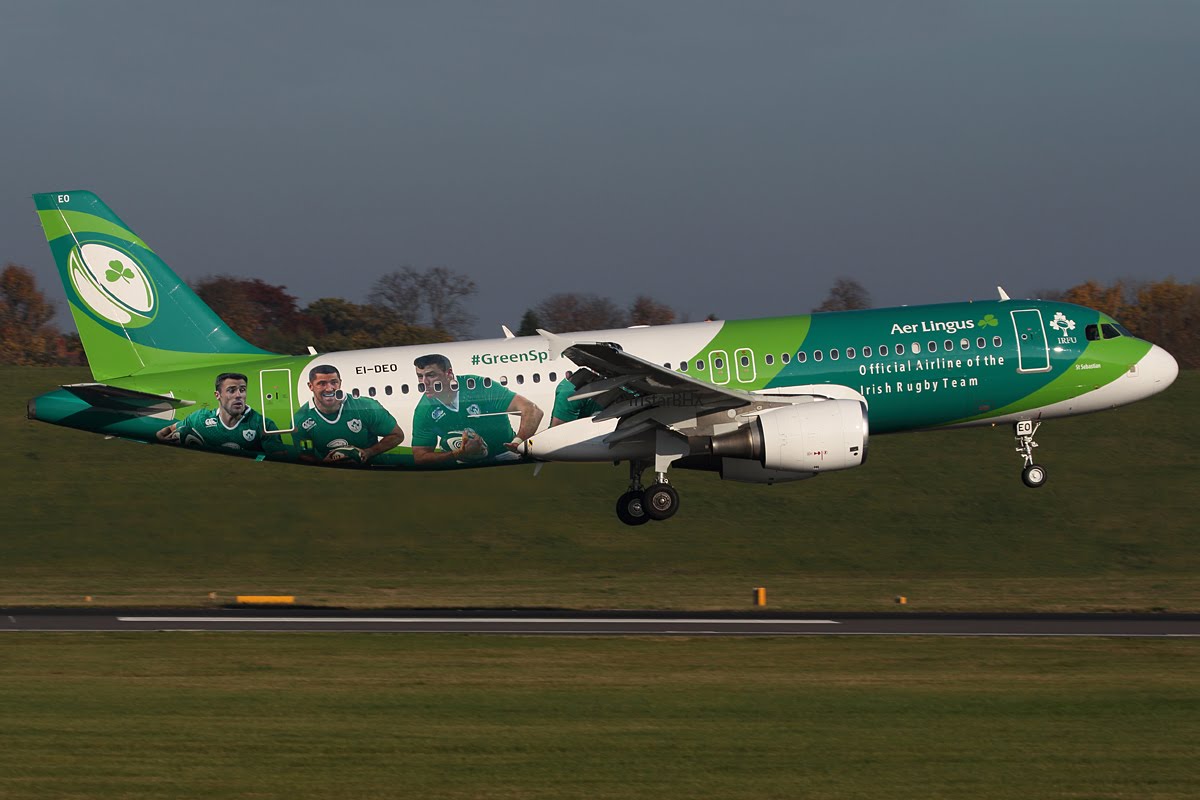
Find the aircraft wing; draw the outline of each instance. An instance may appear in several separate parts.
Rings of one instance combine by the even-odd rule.
[[[596,372],[602,378],[584,385],[572,395],[571,400],[593,398],[608,411],[615,404],[625,403],[643,409],[652,405],[689,406],[701,412],[739,407],[754,402],[751,393],[707,383],[626,352],[616,342],[572,343],[562,353],[576,364]],[[601,418],[613,418],[607,414]]]

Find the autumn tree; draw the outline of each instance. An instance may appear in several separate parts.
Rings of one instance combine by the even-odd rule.
[[[670,324],[676,321],[676,313],[669,307],[645,295],[637,296],[630,309],[629,316],[629,325],[659,325]]]
[[[820,305],[812,310],[816,312],[845,311],[867,309],[871,307],[871,299],[868,291],[858,282],[852,278],[841,277],[835,281],[828,295]]]
[[[407,324],[443,331],[449,338],[466,338],[476,318],[465,309],[465,300],[478,292],[475,282],[465,275],[442,267],[434,267],[422,271],[407,266],[378,278],[369,295],[369,302],[389,309]]]
[[[63,363],[60,345],[64,343],[63,337],[50,323],[55,311],[38,288],[33,274],[26,268],[9,263],[0,275],[0,363],[20,365],[43,365]]]
[[[318,323],[322,332],[309,343],[322,352],[408,345],[447,341],[449,337],[444,332],[407,323],[391,309],[372,304],[358,304],[339,298],[321,298],[305,307],[302,314]]]
[[[297,306],[297,299],[286,291],[286,286],[269,284],[260,279],[248,279],[225,275],[204,277],[193,285],[193,290],[211,308],[240,336],[258,347],[277,352],[300,352],[316,337],[324,332],[319,323],[304,315]]]
[[[532,310],[545,329],[556,332],[591,330],[623,327],[628,324],[626,315],[611,299],[592,294],[570,293],[561,293],[549,296]]]
[[[537,335],[537,331],[542,325],[537,315],[533,309],[527,309],[521,319],[517,335],[520,336],[530,336]]]

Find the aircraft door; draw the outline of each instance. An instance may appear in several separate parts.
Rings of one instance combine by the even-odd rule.
[[[1049,358],[1048,343],[1041,313],[1038,309],[1012,311],[1011,316],[1014,326],[1018,351],[1018,372],[1025,373],[1047,371],[1051,369]]]
[[[734,357],[735,361],[734,366],[736,378],[741,383],[752,383],[756,377],[756,369],[753,351],[747,348],[740,348],[734,351]]]
[[[289,432],[295,427],[293,422],[295,410],[293,399],[294,391],[290,369],[271,369],[260,371],[261,411],[264,420],[269,419],[274,422],[280,432]]]
[[[709,358],[711,366],[711,378],[713,384],[720,385],[729,384],[731,373],[727,352],[723,350],[714,350],[709,352]]]

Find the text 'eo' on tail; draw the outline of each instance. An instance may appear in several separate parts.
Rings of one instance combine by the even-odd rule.
[[[229,363],[231,355],[258,356],[268,354],[235,334],[136,234],[93,193],[85,191],[34,194],[35,205],[63,283],[73,317],[95,379],[102,380],[148,372],[201,366],[208,362]]]

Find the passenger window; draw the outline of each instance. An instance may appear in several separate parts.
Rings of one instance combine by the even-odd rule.
[[[688,372],[688,362],[684,361],[685,362],[680,362],[679,367],[679,371],[684,372]]]
[[[490,388],[492,384],[492,381],[490,377],[483,377],[483,384],[484,388]]]
[[[823,360],[823,352],[820,350],[816,350],[813,354],[814,361],[819,362]]]
[[[439,381],[435,381],[434,386],[434,392],[441,393],[443,389],[443,384]]]
[[[370,397],[375,397],[376,395],[376,388],[372,386],[373,387],[369,387],[368,392]]]
[[[696,360],[695,365],[697,371],[703,371],[705,368],[705,364],[704,360],[700,359],[701,360]]]
[[[457,392],[459,389],[459,385],[457,379],[450,381],[449,387],[451,391]]]
[[[807,355],[805,351],[801,351],[797,353],[797,361],[800,363],[804,363],[807,359]]]
[[[713,365],[714,369],[718,370],[722,369],[724,365],[722,359],[718,357],[713,359]]]
[[[976,342],[977,348],[983,349],[987,347],[987,342],[985,337],[979,337]]]
[[[468,390],[472,390],[476,388],[476,380],[472,377],[468,377],[466,380],[466,385]]]
[[[357,398],[360,397],[360,391],[358,388],[354,388],[351,393],[353,397]]]
[[[774,358],[772,354],[766,354],[764,357],[765,363],[769,366],[773,364]]]
[[[749,367],[749,358],[744,355],[740,357],[740,363],[742,367]]]
[[[835,348],[830,350],[830,360],[837,360],[841,357],[838,349]]]
[[[787,364],[790,362],[790,353],[782,353],[781,356],[782,363]]]
[[[948,339],[943,342],[944,350],[949,351],[954,351],[954,344],[952,340]]]
[[[963,350],[968,350],[970,347],[970,341],[966,338],[962,338],[960,341],[960,348]]]
[[[1002,344],[1002,340],[1000,336],[994,336],[992,342],[993,346],[999,348]]]
[[[420,383],[416,384],[416,389],[418,393],[423,393],[425,392],[425,388],[424,383]]]
[[[536,383],[540,383],[541,377],[540,378],[540,373],[534,373],[533,376],[533,382]]]
[[[557,381],[556,374],[555,372],[550,372],[548,376],[549,383],[550,382],[555,382]]]
[[[409,385],[404,383],[401,387],[401,393],[405,395],[409,393]]]
[[[864,358],[871,358],[873,354],[872,346],[863,346],[862,353]]]
[[[888,345],[881,345],[878,349],[879,354],[882,358],[888,356]]]
[[[387,387],[386,385],[384,391],[387,396],[392,396],[393,392],[392,386],[388,385]]]
[[[913,354],[919,354],[921,351],[921,344],[918,342],[913,342],[911,345],[911,349]]]
[[[516,381],[518,385],[523,385],[524,381],[524,377],[523,374],[518,374],[516,377]]]
[[[928,351],[932,353],[937,351],[937,345],[936,341],[930,340],[932,341],[927,342],[927,347]]]
[[[849,359],[854,359],[856,356],[856,349],[852,347],[848,347],[846,350],[846,357]]]
[[[500,383],[503,387],[508,385],[508,377],[506,376],[501,376],[500,379]]]
[[[895,353],[897,356],[905,354],[905,345],[902,343],[897,343],[895,346]]]

